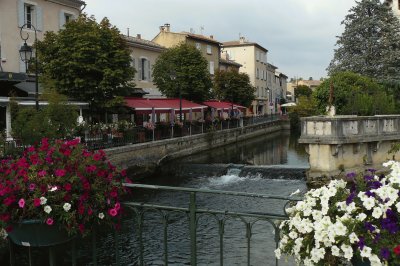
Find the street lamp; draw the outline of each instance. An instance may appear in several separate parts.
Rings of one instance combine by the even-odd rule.
[[[181,88],[182,87],[178,86],[179,92],[179,106],[180,110],[179,115],[180,118],[179,119],[182,124],[182,99]],[[170,74],[170,78],[173,82],[176,78],[176,73],[175,71],[171,71]]]
[[[27,23],[20,27],[20,34],[21,38],[24,42],[19,51],[21,59],[25,64],[26,68],[26,73],[28,68],[28,63],[32,58],[32,47],[28,46],[26,41],[29,39],[29,33],[26,33],[26,37],[23,36],[23,30],[25,27],[31,29],[33,29],[35,34],[34,37],[34,43],[36,46],[37,42],[37,31],[35,27],[30,23],[29,24]],[[37,52],[36,50],[35,59],[35,104],[37,112],[39,110],[38,93],[38,65]]]

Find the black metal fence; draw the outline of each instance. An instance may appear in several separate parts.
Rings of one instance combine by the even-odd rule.
[[[88,130],[80,134],[76,135],[76,137],[80,138],[82,143],[85,143],[90,150],[103,149],[114,147],[160,140],[182,137],[206,133],[212,131],[228,130],[234,128],[243,127],[251,125],[276,121],[281,119],[282,117],[278,115],[267,115],[265,116],[244,117],[239,119],[207,121],[203,122],[185,122],[181,124],[158,123],[151,129],[140,126],[132,127],[132,128],[120,131],[103,130],[91,131]],[[16,139],[9,141],[0,142],[0,158],[11,156],[15,156],[21,153],[27,145]]]

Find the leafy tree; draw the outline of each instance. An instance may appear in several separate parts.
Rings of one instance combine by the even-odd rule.
[[[393,96],[385,92],[384,87],[376,82],[372,79],[352,72],[339,72],[322,82],[320,86],[314,91],[313,95],[316,99],[318,112],[321,114],[325,113],[329,101],[330,93],[330,85],[332,81],[334,88],[334,94],[333,104],[336,109],[336,113],[340,115],[352,114],[365,115],[374,115],[375,113],[386,114],[394,113],[395,107]]]
[[[310,97],[312,94],[312,89],[305,85],[300,85],[294,89],[295,98],[300,98],[298,97],[303,96]]]
[[[240,104],[246,107],[250,106],[255,97],[254,95],[256,88],[251,85],[249,76],[245,73],[240,73],[234,70],[228,71],[217,71],[214,80],[213,92],[216,99],[220,100],[229,101]]]
[[[129,51],[126,43],[121,36],[119,30],[110,24],[109,20],[105,18],[98,24],[94,17],[89,17],[83,13],[77,20],[69,22],[65,25],[65,29],[60,30],[58,33],[50,32],[46,33],[44,39],[37,44],[38,56],[43,79],[43,84],[49,82],[56,87],[59,92],[75,99],[90,102],[94,108],[101,108],[109,106],[111,102],[115,103],[115,96],[125,96],[134,84],[130,83],[134,76],[135,70],[131,65],[131,60]]]
[[[297,105],[288,109],[290,122],[291,126],[291,130],[297,133],[299,133],[301,129],[301,125],[300,118],[303,117],[312,116],[317,114],[317,104],[315,100],[312,96],[300,95],[298,99]]]
[[[197,102],[201,102],[209,98],[210,93],[210,89],[212,85],[207,60],[202,56],[201,52],[192,45],[183,43],[179,45],[166,50],[159,56],[153,67],[153,82],[156,84],[160,91],[168,97],[179,97],[180,92],[183,98]],[[171,77],[172,72],[176,77],[173,81]]]
[[[25,144],[32,144],[39,141],[45,137],[52,139],[69,137],[72,131],[72,130],[76,125],[78,114],[77,107],[67,104],[67,97],[59,94],[55,91],[50,90],[45,92],[43,99],[48,101],[48,105],[38,111],[34,108],[30,107],[26,108],[18,108],[16,111],[15,118],[12,123],[13,135],[16,138],[21,140]]]
[[[342,23],[345,27],[343,34],[338,39],[336,44],[338,47],[335,51],[333,59],[327,69],[330,75],[343,71],[351,71],[366,76],[372,77],[378,80],[395,81],[400,81],[400,24],[398,20],[391,11],[385,4],[381,4],[379,0],[362,0],[356,1],[357,5],[350,9],[348,14]]]

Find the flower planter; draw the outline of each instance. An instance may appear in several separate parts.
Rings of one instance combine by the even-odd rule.
[[[8,236],[14,244],[22,246],[43,247],[47,247],[65,243],[69,241],[75,237],[73,236],[69,236],[67,232],[58,228],[55,224],[50,226],[39,220],[26,220],[14,225],[12,231],[8,233]]]

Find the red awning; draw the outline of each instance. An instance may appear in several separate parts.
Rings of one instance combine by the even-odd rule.
[[[126,106],[127,106],[133,109],[138,113],[151,113],[154,107],[155,113],[169,113],[173,108],[177,114],[180,109],[180,100],[175,98],[141,98],[125,97]],[[202,105],[183,99],[182,100],[182,113],[189,113],[191,109],[193,113],[194,112],[201,112],[201,110],[207,108],[207,106]]]
[[[217,110],[228,110],[232,109],[232,103],[230,102],[221,101],[215,100],[209,100],[211,101],[206,101],[201,104],[203,104],[211,108],[213,108]],[[247,110],[246,109],[246,107],[233,103],[233,110],[234,109],[241,109],[241,111]]]

